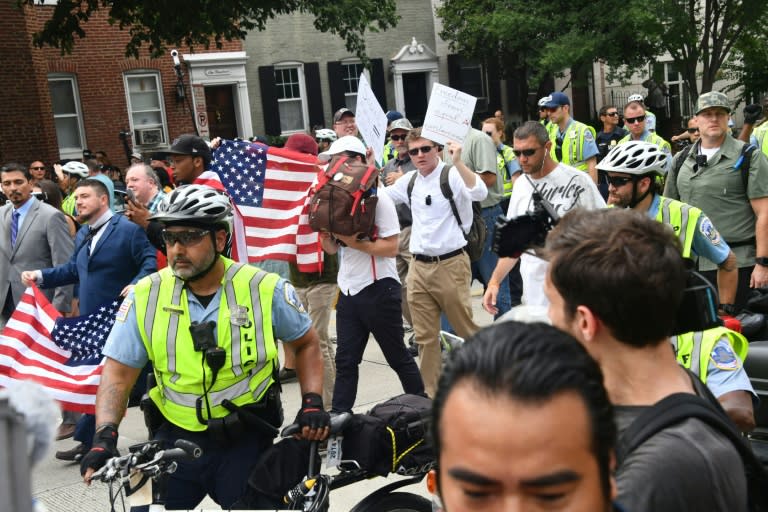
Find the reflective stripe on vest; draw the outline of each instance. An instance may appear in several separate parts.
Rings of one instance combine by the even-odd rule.
[[[588,165],[586,161],[580,158],[583,154],[585,132],[591,128],[584,124],[573,120],[568,126],[564,135],[562,145],[562,158],[561,163],[574,167],[582,171],[588,171]],[[550,133],[550,138],[552,142],[551,157],[557,161],[555,152],[558,127],[552,123],[555,128]]]
[[[218,346],[226,351],[226,360],[212,387],[210,369],[206,366],[204,383],[203,378],[204,353],[195,351],[189,330],[191,322],[184,283],[175,277],[168,268],[141,280],[135,288],[137,320],[141,336],[155,369],[157,386],[150,391],[150,396],[167,419],[182,428],[194,431],[205,431],[206,425],[198,422],[196,406],[204,388],[211,388],[207,395],[212,417],[223,417],[231,412],[221,405],[225,399],[239,406],[258,402],[273,382],[273,372],[277,351],[272,332],[272,298],[279,276],[223,258],[225,266],[216,330]],[[203,406],[203,418],[208,416],[207,407]]]
[[[682,202],[659,196],[660,200],[656,220],[662,223],[672,226],[682,246],[682,254],[684,258],[691,258],[692,247],[696,226],[699,218],[701,214],[701,210]]]
[[[663,151],[667,153],[671,153],[671,147],[670,143],[665,140],[661,137],[654,133],[649,132],[648,136],[642,141],[647,142],[654,144]],[[621,144],[626,143],[631,141],[631,134],[626,135],[626,136],[619,140],[617,144]]]
[[[739,333],[723,327],[716,327],[705,331],[691,332],[671,337],[670,341],[673,345],[678,363],[698,376],[702,382],[706,384],[710,356],[719,340],[725,337],[729,342],[734,351],[743,363],[748,353],[748,340]]]

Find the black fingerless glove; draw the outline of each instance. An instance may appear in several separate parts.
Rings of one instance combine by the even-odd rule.
[[[330,416],[328,412],[324,410],[322,397],[316,393],[307,393],[302,396],[302,405],[296,417],[295,423],[299,424],[302,428],[306,426],[312,429],[319,429],[329,426],[330,422]]]
[[[745,106],[743,111],[744,115],[744,123],[754,125],[760,118],[762,113],[762,109],[761,105],[757,104],[751,104],[746,106]]]
[[[110,458],[118,456],[117,443],[118,436],[117,425],[113,424],[106,424],[98,429],[95,434],[92,448],[84,456],[81,461],[80,468],[81,476],[84,476],[88,469],[98,470],[103,467]]]

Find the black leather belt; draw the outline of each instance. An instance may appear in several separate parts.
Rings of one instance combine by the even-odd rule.
[[[439,262],[453,257],[464,253],[464,249],[462,248],[437,256],[431,256],[420,254],[414,254],[413,256],[415,260],[423,262],[432,263]]]

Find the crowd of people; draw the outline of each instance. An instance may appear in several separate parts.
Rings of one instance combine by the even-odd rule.
[[[117,452],[118,428],[132,396],[148,395],[143,405],[151,436],[168,444],[187,438],[205,449],[202,458],[180,465],[166,487],[167,508],[193,508],[208,494],[225,509],[235,504],[246,484],[249,466],[270,445],[283,422],[279,383],[298,379],[303,400],[296,418],[305,439],[325,439],[331,414],[354,411],[363,352],[371,334],[406,392],[435,398],[433,438],[438,454],[438,486],[447,510],[504,510],[504,502],[572,504],[572,510],[746,510],[747,484],[742,459],[725,435],[696,417],[671,425],[634,451],[615,456],[618,440],[668,396],[696,395],[736,431],[752,431],[756,396],[742,367],[747,339],[723,326],[692,333],[677,333],[675,323],[687,281],[686,259],[697,261],[698,270],[717,292],[719,316],[733,318],[745,305],[751,289],[768,287],[768,132],[752,112],[739,141],[727,125],[732,108],[724,93],[702,93],[686,131],[673,140],[688,139],[690,146],[673,157],[670,144],[655,133],[655,116],[633,95],[624,106],[602,106],[600,132],[572,118],[570,98],[558,91],[539,100],[540,120],[521,123],[507,144],[502,112],[470,129],[463,142],[435,142],[399,112],[389,111],[384,161],[377,163],[359,134],[354,112],[344,107],[334,114],[332,127],[288,136],[285,148],[316,157],[319,167],[338,157],[379,167],[374,237],[321,232],[322,272],[302,273],[296,265],[247,264],[237,208],[211,177],[212,144],[194,135],[178,136],[167,152],[144,159],[138,152],[124,174],[101,153],[53,165],[8,163],[0,169],[1,190],[9,203],[0,209],[0,281],[6,290],[0,322],[7,323],[27,285],[37,284],[63,315],[88,314],[118,296],[123,301],[103,350],[106,357],[94,415],[63,414],[58,439],[74,436],[77,446],[55,454],[60,460],[79,461],[85,480]],[[532,213],[543,200],[558,222],[543,246],[500,258],[492,248],[499,216],[514,219]],[[484,286],[483,307],[497,319],[519,304],[547,310],[553,327],[502,322],[482,330],[473,317],[470,288],[475,279]],[[488,234],[480,256],[472,261],[465,248],[475,212],[481,217]],[[439,334],[442,327],[470,340],[444,368]],[[414,332],[415,351],[404,342],[406,328]],[[329,332],[329,318],[336,308],[335,342]],[[284,344],[280,367],[278,341]]]

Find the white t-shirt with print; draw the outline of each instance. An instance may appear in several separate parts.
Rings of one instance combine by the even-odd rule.
[[[347,247],[339,247],[339,269],[337,279],[339,289],[346,295],[355,295],[375,281],[388,277],[392,277],[399,282],[395,257],[387,257],[373,256],[367,253]],[[376,207],[375,224],[377,228],[377,237],[384,238],[401,233],[395,206],[391,198],[385,194],[379,194]]]
[[[596,186],[588,174],[566,165],[559,164],[552,172],[540,179],[532,179],[524,174],[518,178],[513,189],[507,213],[507,218],[515,218],[534,210],[532,181],[543,198],[551,203],[557,213],[561,217],[573,209],[579,207],[593,209],[605,207],[605,203]],[[543,291],[547,262],[527,252],[521,255],[520,271],[523,283],[523,293],[522,302],[528,305],[549,306]]]

